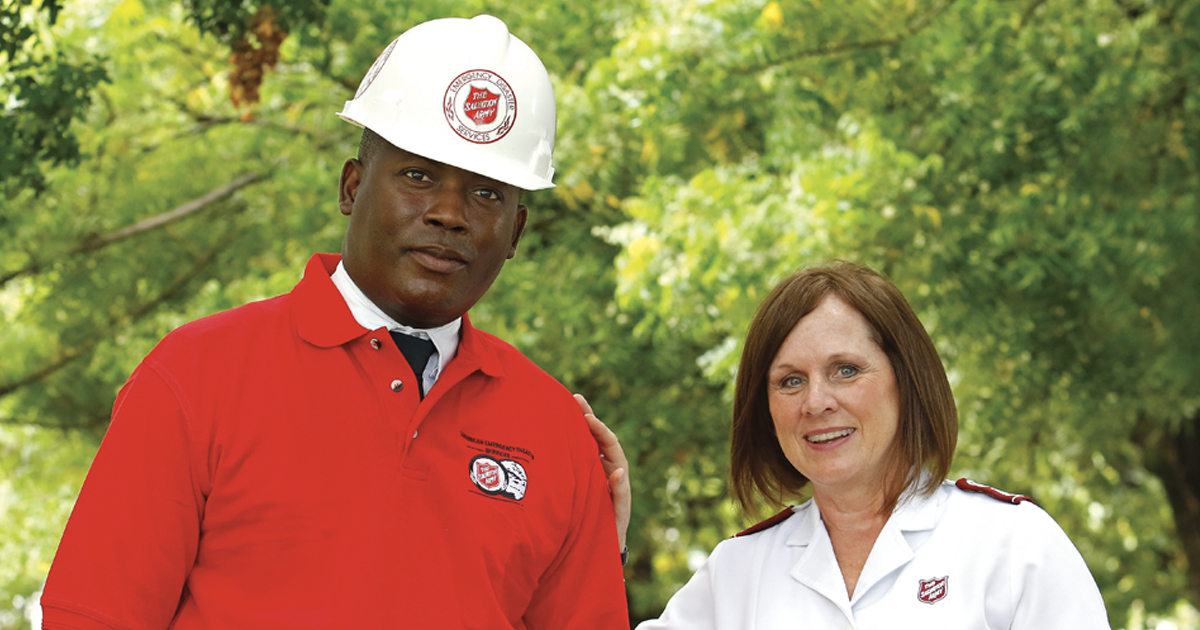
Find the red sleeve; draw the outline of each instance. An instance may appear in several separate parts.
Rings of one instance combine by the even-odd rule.
[[[44,629],[163,629],[169,625],[179,604],[185,581],[196,557],[204,494],[198,482],[186,407],[148,357],[131,376],[116,400],[113,418],[74,507],[51,568],[42,599]]]
[[[628,630],[629,622],[613,509],[606,478],[594,443],[588,433],[589,448],[575,450],[590,460],[577,467],[578,477],[576,500],[572,509],[572,526],[566,540],[556,557],[542,577],[523,618],[529,630],[615,629]]]

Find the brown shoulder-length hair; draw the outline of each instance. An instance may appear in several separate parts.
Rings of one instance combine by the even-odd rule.
[[[754,514],[758,495],[778,508],[797,495],[809,482],[786,458],[777,438],[768,405],[768,372],[777,352],[799,320],[814,310],[826,296],[836,295],[865,316],[873,339],[887,355],[896,379],[900,406],[899,445],[885,492],[884,514],[893,510],[905,490],[920,480],[922,468],[930,474],[916,491],[930,495],[947,476],[957,440],[958,424],[956,407],[946,373],[932,341],[901,292],[885,276],[860,264],[837,260],[821,266],[798,271],[780,283],[762,303],[749,327],[737,375],[731,437],[731,492],[746,514]]]

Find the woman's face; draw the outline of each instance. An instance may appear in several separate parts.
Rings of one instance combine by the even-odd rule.
[[[774,357],[768,375],[768,402],[778,441],[791,464],[813,484],[814,495],[884,489],[884,481],[898,441],[899,397],[895,376],[885,353],[871,337],[868,324],[862,314],[835,295],[829,295],[793,328]]]

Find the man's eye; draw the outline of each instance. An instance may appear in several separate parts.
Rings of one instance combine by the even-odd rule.
[[[429,181],[432,179],[425,172],[418,170],[411,169],[403,172],[402,175],[405,177],[418,181]]]
[[[491,189],[483,188],[485,189],[479,189],[475,191],[475,194],[480,197],[490,200],[497,201],[501,200],[502,198],[498,191]]]

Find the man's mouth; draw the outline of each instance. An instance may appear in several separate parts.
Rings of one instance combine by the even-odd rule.
[[[410,250],[413,259],[426,269],[438,273],[451,273],[464,267],[467,263],[465,257],[454,250],[438,246],[427,246]]]
[[[466,263],[465,257],[455,250],[445,247],[433,245],[435,246],[429,246],[413,248],[412,251],[425,254],[431,257],[453,262]]]

